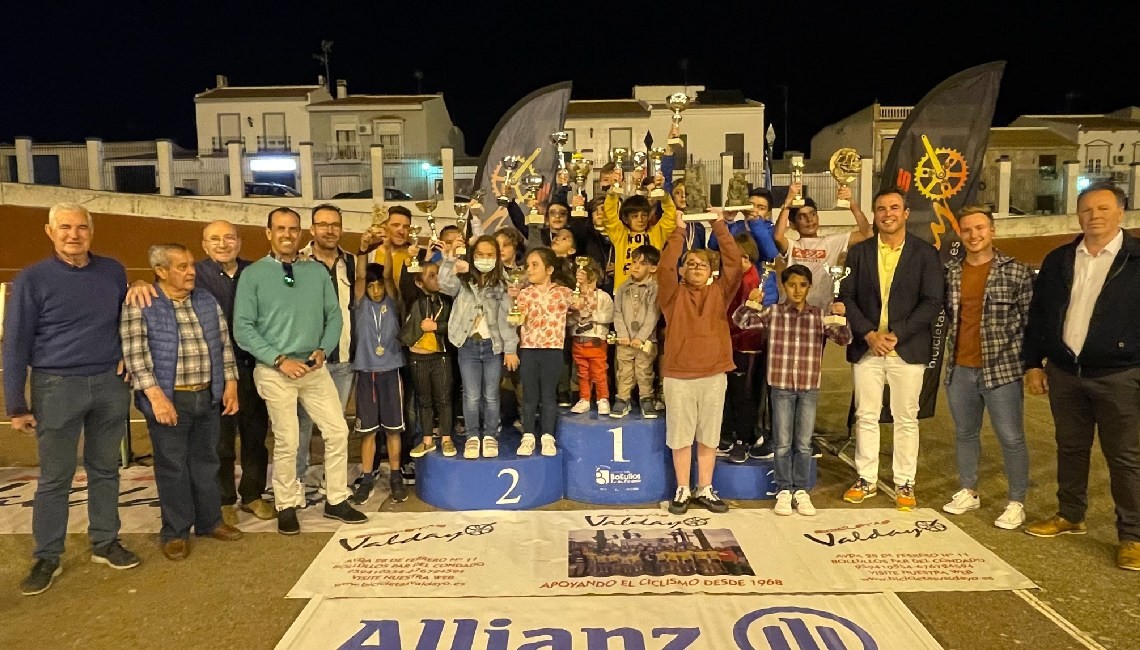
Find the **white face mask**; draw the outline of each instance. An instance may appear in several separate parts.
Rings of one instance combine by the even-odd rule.
[[[492,259],[476,259],[473,263],[474,267],[479,271],[483,273],[487,273],[493,270],[496,265],[496,261]]]

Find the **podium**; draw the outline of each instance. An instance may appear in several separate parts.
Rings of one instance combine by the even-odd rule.
[[[722,498],[745,500],[761,500],[774,499],[778,491],[775,481],[774,468],[774,459],[749,459],[743,464],[732,463],[723,458],[717,457],[713,478],[713,487]],[[807,490],[813,487],[817,479],[817,468],[816,459],[812,458],[810,461]],[[694,462],[693,471],[694,480],[697,475],[697,468]]]
[[[419,498],[430,505],[447,510],[522,510],[540,507],[560,500],[563,495],[563,449],[554,457],[541,456],[538,446],[532,456],[520,457],[515,454],[521,437],[512,430],[504,430],[499,436],[499,456],[494,458],[464,459],[462,453],[464,439],[456,437],[459,454],[449,458],[436,451],[418,459],[416,488]]]
[[[564,414],[560,416],[557,435],[564,468],[567,498],[584,503],[607,505],[654,504],[670,496],[672,476],[672,456],[665,443],[665,422],[664,418],[642,419],[640,414],[632,413],[621,419],[602,416],[592,411],[584,414]]]

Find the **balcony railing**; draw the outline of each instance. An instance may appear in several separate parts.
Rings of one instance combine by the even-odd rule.
[[[878,120],[896,120],[903,121],[907,119],[913,107],[907,106],[879,106],[878,115]]]
[[[279,135],[281,136],[257,136],[257,145],[258,151],[291,151],[291,136]]]

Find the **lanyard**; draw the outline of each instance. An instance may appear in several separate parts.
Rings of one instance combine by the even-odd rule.
[[[376,328],[377,334],[375,353],[379,356],[384,354],[384,348],[382,344],[382,332],[381,328],[384,313],[387,311],[387,306],[382,304],[380,305],[378,310],[374,303],[371,309],[371,313],[374,324]]]

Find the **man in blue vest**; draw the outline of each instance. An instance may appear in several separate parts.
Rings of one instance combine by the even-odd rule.
[[[222,541],[235,541],[243,535],[237,528],[223,522],[217,477],[219,467],[218,446],[222,416],[238,412],[238,374],[225,317],[217,301],[207,290],[195,288],[196,273],[192,253],[181,244],[161,244],[150,247],[148,258],[157,278],[156,288],[157,298],[144,310],[127,302],[123,304],[120,331],[124,361],[134,387],[137,406],[147,420],[155,461],[154,467],[162,521],[160,534],[163,555],[171,560],[186,560],[190,551],[189,534],[192,527],[199,536],[209,536]]]
[[[22,271],[15,280],[5,321],[3,348],[4,395],[13,430],[36,435],[40,475],[33,506],[34,566],[20,587],[25,596],[45,592],[60,573],[80,434],[84,437],[83,461],[87,476],[88,532],[92,547],[91,561],[122,570],[138,566],[140,559],[122,546],[118,539],[119,447],[129,415],[129,389],[122,379],[121,352],[118,333],[119,309],[126,291],[126,272],[118,261],[89,253],[94,227],[90,213],[83,205],[61,202],[50,209],[45,230],[54,247],[54,255]],[[29,367],[31,371],[31,407],[24,399]]]

